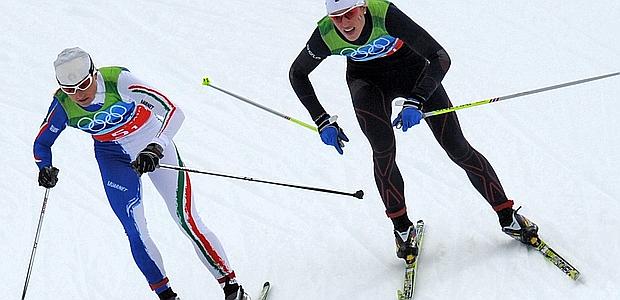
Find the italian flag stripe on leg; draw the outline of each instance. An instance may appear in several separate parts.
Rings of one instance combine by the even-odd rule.
[[[211,266],[218,270],[224,277],[232,272],[227,268],[226,263],[212,246],[208,240],[200,230],[197,225],[191,211],[192,203],[191,204],[192,199],[191,184],[188,172],[182,171],[178,171],[177,200],[177,214],[179,217],[182,227],[191,238],[200,250],[202,254]],[[184,167],[184,166],[177,151],[177,155],[179,166]]]

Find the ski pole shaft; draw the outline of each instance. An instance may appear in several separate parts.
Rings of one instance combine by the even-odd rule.
[[[482,105],[525,96],[543,92],[562,88],[575,85],[582,84],[588,82],[602,79],[614,76],[620,75],[620,72],[617,72],[604,75],[578,80],[560,84],[554,85],[532,90],[517,93],[499,97],[482,100],[465,104],[447,108],[429,112],[424,113],[424,118],[443,114],[459,110]]]
[[[292,117],[288,116],[256,102],[242,96],[238,95],[219,87],[213,85],[208,77],[203,77],[203,85],[213,88],[237,99],[259,108],[290,121],[296,124],[317,132],[319,130],[314,126]]]
[[[30,260],[28,268],[25,282],[21,299],[24,300],[25,298],[28,286],[33,265],[39,238],[45,211],[49,193],[50,188],[46,188],[45,194],[40,216],[36,233],[33,247],[31,253]]]
[[[162,164],[158,166],[161,168],[190,172],[209,175],[228,178],[256,182],[269,184],[288,187],[307,190],[347,196],[351,196],[359,199],[363,199],[364,192],[360,190],[354,193],[349,193],[340,191],[321,188],[305,186],[276,182],[257,179],[246,177],[236,176],[206,171],[171,165]]]

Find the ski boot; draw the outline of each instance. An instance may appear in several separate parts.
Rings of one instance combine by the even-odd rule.
[[[226,280],[223,288],[225,295],[225,300],[251,300],[251,299],[248,294],[244,291],[243,287],[236,282],[236,279],[230,279]]]
[[[167,289],[162,292],[163,293],[158,294],[160,300],[180,300],[180,299],[176,293],[170,288]]]
[[[415,229],[415,225],[410,225],[403,233],[395,229],[394,231],[397,251],[397,257],[404,259],[408,263],[412,263],[417,255],[419,251],[415,242],[415,236],[416,234]]]
[[[523,243],[528,245],[537,246],[538,242],[538,226],[534,223],[528,219],[518,213],[520,206],[517,210],[513,210],[511,216],[511,223],[508,225],[502,227],[502,231],[508,235]]]

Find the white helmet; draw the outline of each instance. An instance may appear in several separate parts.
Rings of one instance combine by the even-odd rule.
[[[339,16],[343,15],[351,10],[356,7],[363,6],[366,4],[366,0],[326,0],[325,4],[326,4],[327,15],[332,16]]]
[[[92,74],[94,70],[94,65],[89,54],[80,48],[78,47],[65,49],[59,53],[57,58],[54,62],[55,71],[57,80],[60,85],[67,86],[77,85],[79,83],[90,74]]]

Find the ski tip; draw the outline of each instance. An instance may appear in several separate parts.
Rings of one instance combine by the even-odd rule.
[[[270,282],[266,281],[268,282],[264,282],[263,286],[260,292],[260,295],[258,296],[258,300],[266,300],[268,296],[268,294],[271,288],[270,287]]]
[[[581,275],[579,271],[575,270],[572,271],[567,274],[571,279],[573,279],[574,281],[578,281],[581,277]]]
[[[202,85],[207,86],[211,85],[210,84],[210,80],[209,77],[206,76],[203,78]]]

